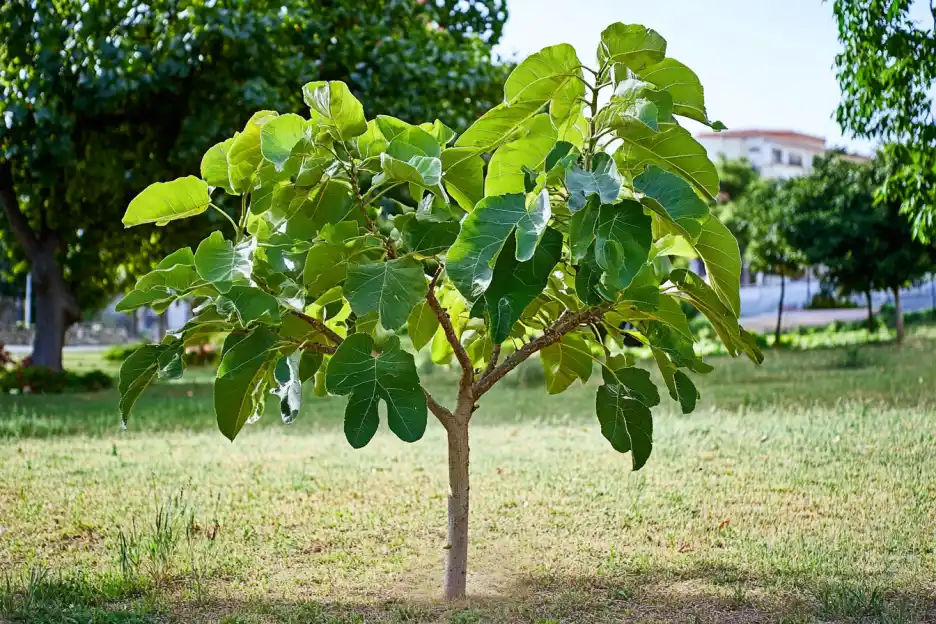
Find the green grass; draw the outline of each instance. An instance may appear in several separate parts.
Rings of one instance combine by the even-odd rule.
[[[705,399],[696,412],[684,417],[668,402],[656,412],[655,453],[638,474],[603,439],[592,411],[597,378],[558,397],[544,394],[535,362],[484,398],[472,424],[472,516],[468,602],[449,606],[437,600],[445,542],[445,447],[442,429],[432,422],[424,440],[412,446],[399,442],[383,427],[369,447],[354,452],[342,438],[343,398],[310,399],[296,425],[282,426],[272,409],[231,444],[217,432],[211,413],[211,391],[204,372],[196,384],[157,385],[139,405],[126,432],[117,423],[115,394],[0,397],[0,567],[8,576],[0,585],[0,621],[33,622],[548,622],[770,621],[914,622],[936,618],[936,339],[921,328],[902,349],[889,345],[772,352],[759,370],[745,361],[712,358],[717,371],[697,381]],[[443,371],[428,375],[429,386],[444,397],[453,377]]]

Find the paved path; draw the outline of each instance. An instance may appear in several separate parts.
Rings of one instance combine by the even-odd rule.
[[[844,308],[842,309],[814,310],[784,310],[782,318],[782,329],[789,329],[804,326],[820,326],[829,324],[836,320],[845,322],[867,320],[867,308]],[[776,326],[776,310],[772,313],[755,316],[743,317],[740,320],[742,327],[759,332],[772,332]],[[875,309],[875,314],[879,310]]]
[[[112,345],[78,345],[76,346],[64,346],[64,353],[91,353],[104,351]],[[5,345],[5,349],[12,354],[17,355],[28,354],[32,352],[32,345]]]

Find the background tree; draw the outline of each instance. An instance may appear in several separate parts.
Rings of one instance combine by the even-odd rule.
[[[789,182],[790,201],[793,208],[789,233],[792,246],[801,251],[812,264],[825,266],[823,279],[836,287],[844,294],[864,294],[868,307],[868,330],[873,332],[872,290],[888,290],[893,294],[896,310],[898,343],[904,339],[903,317],[900,303],[900,289],[922,278],[935,267],[936,253],[933,248],[914,239],[910,224],[900,214],[900,201],[895,199],[876,201],[875,190],[892,172],[892,165],[885,154],[881,154],[872,163],[856,164],[836,155],[815,160],[812,174]]]
[[[185,344],[215,333],[225,337],[213,397],[219,428],[232,441],[245,424],[260,417],[269,389],[279,398],[282,419],[289,423],[300,414],[303,383],[314,380],[317,391],[349,396],[344,423],[348,442],[357,449],[367,444],[379,429],[379,403],[386,403],[387,426],[404,442],[422,438],[430,410],[447,431],[449,485],[445,596],[458,599],[465,595],[468,549],[469,479],[469,422],[488,391],[526,359],[539,354],[549,393],[559,393],[600,366],[604,383],[596,390],[596,414],[603,434],[617,451],[629,453],[635,471],[647,462],[653,446],[652,408],[661,401],[656,384],[623,348],[625,334],[650,348],[670,397],[687,413],[694,409],[699,395],[687,372],[704,373],[712,369],[696,356],[683,302],[704,313],[731,354],[763,359],[753,339],[738,323],[740,256],[736,241],[708,208],[718,191],[718,176],[705,151],[679,123],[681,115],[718,127],[706,117],[701,82],[687,66],[665,56],[666,42],[658,33],[636,25],[613,24],[602,33],[597,68],[584,67],[571,45],[551,46],[523,61],[506,79],[503,100],[459,135],[438,122],[413,125],[383,114],[367,121],[363,107],[343,82],[317,81],[302,87],[310,117],[257,111],[240,133],[210,148],[201,162],[201,174],[153,184],[132,200],[122,221],[127,227],[187,218],[218,208],[211,196],[241,196],[239,214],[196,246],[176,250],[140,280],[118,307],[124,310],[195,294],[206,299],[197,315],[160,344],[139,348],[120,366],[120,410],[125,419],[139,396],[156,377],[182,377]],[[429,347],[435,363],[458,362],[454,409],[447,408],[422,387],[412,351]],[[709,283],[687,269],[673,269],[670,256],[701,256]],[[607,106],[599,107],[602,89],[614,89]],[[398,338],[405,325],[408,345]]]
[[[800,274],[807,265],[806,255],[791,243],[791,232],[793,207],[787,183],[776,180],[755,179],[747,187],[745,192],[735,204],[734,222],[742,224],[748,243],[745,254],[751,270],[780,276],[780,295],[778,304],[774,346],[779,348],[781,331],[786,279]]]
[[[927,16],[922,20],[914,18],[914,7],[923,8],[924,4],[906,0],[834,0],[834,12],[843,49],[835,59],[842,98],[836,117],[844,131],[888,144],[886,150],[894,165],[879,188],[880,196],[889,201],[897,201],[911,217],[914,235],[925,241],[936,234],[936,121],[934,117],[932,94],[936,73],[936,7],[929,1]]]
[[[6,219],[0,220],[0,236],[16,256],[15,267],[33,271],[36,297],[36,336],[33,359],[36,364],[60,369],[65,329],[79,319],[82,310],[97,307],[145,271],[168,250],[192,241],[221,222],[217,213],[181,227],[123,232],[118,221],[126,205],[150,180],[171,178],[197,169],[202,153],[216,141],[244,126],[244,108],[298,111],[303,107],[295,86],[310,80],[344,80],[355,94],[367,93],[368,112],[377,110],[407,119],[423,119],[436,110],[446,123],[461,130],[498,100],[506,69],[492,61],[491,46],[498,41],[507,12],[502,0],[429,2],[386,0],[368,2],[303,0],[289,3],[255,0],[114,2],[107,0],[13,0],[0,5],[0,176],[0,198]]]
[[[747,194],[760,179],[759,173],[747,159],[729,160],[721,156],[716,163],[719,179],[719,192],[716,198],[716,203],[712,210],[737,239],[742,257],[745,257],[751,235],[743,211],[742,204]]]

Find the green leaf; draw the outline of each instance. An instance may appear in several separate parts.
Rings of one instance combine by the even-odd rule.
[[[166,289],[176,295],[184,294],[191,289],[203,284],[195,270],[194,256],[189,246],[168,255],[156,266],[154,270],[140,278],[135,285],[135,291],[146,291],[156,288]]]
[[[217,303],[219,312],[233,311],[237,316],[241,325],[245,326],[255,321],[261,320],[269,324],[275,324],[280,322],[280,316],[278,302],[274,296],[257,288],[249,286],[236,285],[231,287],[223,296],[218,298]]]
[[[676,391],[683,414],[691,413],[695,409],[699,394],[691,379],[682,371],[676,370],[674,373],[674,378]]]
[[[541,111],[546,102],[546,100],[518,102],[512,105],[500,104],[487,112],[466,130],[455,142],[455,147],[476,147],[484,151],[489,151],[500,143],[510,138],[514,132],[521,128],[526,121]]]
[[[485,196],[524,192],[524,167],[537,171],[543,170],[545,161],[556,143],[556,131],[548,115],[542,113],[532,118],[522,134],[515,139],[499,147],[494,153],[488,165],[488,170],[485,182]]]
[[[277,116],[276,112],[263,110],[258,112],[251,116],[242,132],[236,135],[227,156],[230,185],[235,194],[242,194],[251,188],[253,175],[258,169],[263,159],[261,151],[261,129],[263,125]]]
[[[704,102],[704,91],[697,75],[685,65],[672,58],[667,58],[654,65],[645,68],[639,72],[640,77],[644,80],[653,84],[661,90],[669,93],[672,98],[674,113],[713,127],[714,123],[708,119]]]
[[[416,303],[425,298],[427,286],[425,275],[421,264],[412,258],[407,257],[372,264],[356,265],[349,268],[344,291],[353,311],[360,317],[375,310],[379,314],[381,325],[388,330],[397,330],[406,322]]]
[[[413,125],[391,116],[385,115],[378,115],[374,120],[378,128],[387,141],[390,142],[399,135],[414,127]]]
[[[514,246],[515,242],[512,238],[507,240],[502,251],[497,258],[491,282],[471,310],[471,316],[486,319],[492,340],[495,344],[500,344],[508,338],[514,325],[520,318],[525,309],[536,297],[542,293],[548,282],[550,274],[561,257],[562,249],[562,234],[555,229],[547,228],[531,259],[524,262],[517,262]]]
[[[540,103],[551,99],[550,116],[557,126],[580,110],[582,106],[580,99],[585,97],[585,88],[581,65],[574,48],[567,43],[544,48],[538,52],[529,56],[512,71],[505,84],[505,101],[511,105],[521,102],[531,101]]]
[[[447,272],[454,285],[467,300],[474,301],[487,289],[491,282],[494,263],[508,237],[526,212],[523,194],[509,194],[511,195],[489,196],[481,200],[462,222],[460,233],[448,253],[446,266]]]
[[[578,262],[585,258],[596,237],[600,205],[600,200],[597,194],[592,194],[586,201],[585,207],[572,215],[569,228],[569,236],[572,260]]]
[[[291,154],[292,150],[300,140],[307,137],[307,121],[298,115],[289,113],[271,119],[262,126],[260,134],[260,150],[263,157],[272,163],[277,171],[282,171]]]
[[[407,324],[408,334],[412,342],[414,348],[419,351],[429,343],[439,328],[440,324],[438,318],[426,300],[424,300],[416,304],[410,315]]]
[[[367,121],[367,131],[357,138],[357,146],[362,158],[366,159],[378,156],[387,150],[389,143],[380,130],[376,120]]]
[[[576,163],[571,164],[566,173],[566,183],[569,193],[568,209],[573,213],[583,208],[588,197],[593,194],[597,194],[602,203],[610,203],[616,201],[621,190],[622,180],[614,161],[607,153],[600,152],[593,158],[590,171],[586,171]]]
[[[696,241],[702,231],[702,221],[709,216],[709,208],[705,201],[701,199],[687,182],[679,176],[655,166],[651,166],[634,179],[634,188],[654,200],[658,205],[647,201],[648,207],[675,226],[679,232],[692,241]]]
[[[438,158],[441,154],[441,146],[431,134],[416,126],[412,126],[397,134],[389,143],[387,153],[397,159],[407,162],[414,156],[434,157]]]
[[[148,290],[134,290],[129,293],[118,302],[115,307],[115,312],[128,312],[145,306],[156,307],[161,307],[160,304],[170,305],[178,296],[174,291],[171,291],[164,287],[155,287]]]
[[[262,415],[265,401],[265,392],[271,382],[270,378],[277,356],[278,337],[265,327],[259,327],[246,335],[230,334],[226,340],[214,387],[214,407],[220,431],[232,442],[244,425],[257,419]]]
[[[590,350],[586,341],[579,333],[568,333],[558,342],[543,348],[540,352],[540,358],[543,365],[546,381],[546,389],[549,394],[558,394],[566,390],[578,378],[585,384],[592,373],[593,363]]]
[[[698,276],[691,272],[684,269],[678,269],[671,272],[670,279],[679,289],[678,296],[688,301],[711,322],[716,332],[731,356],[735,356],[740,352],[746,352],[752,360],[758,362],[762,357],[757,349],[742,339],[741,332],[736,316],[717,295],[715,290],[707,284]]]
[[[218,143],[208,150],[203,157],[200,169],[202,179],[210,186],[218,187],[223,189],[230,194],[235,194],[230,180],[229,173],[228,155],[235,139],[233,137]]]
[[[597,53],[599,63],[604,67],[616,63],[623,64],[631,70],[637,72],[649,65],[658,63],[664,59],[666,50],[666,40],[655,31],[640,25],[614,23],[607,27],[601,34],[601,39]]]
[[[473,147],[456,147],[443,150],[441,160],[445,187],[458,204],[467,212],[473,210],[476,203],[481,200],[484,195],[484,161],[479,150]]]
[[[602,433],[616,451],[623,453],[630,451],[633,469],[638,470],[644,466],[652,450],[653,421],[650,409],[645,405],[632,397],[624,386],[617,384],[605,384],[598,388],[596,399],[596,410]]]
[[[169,345],[165,344],[161,345],[168,347],[157,358],[158,373],[157,374],[159,379],[176,380],[182,378],[184,371],[184,363],[182,358],[183,352],[183,345],[182,341],[178,341]]]
[[[440,158],[415,155],[407,162],[394,158],[388,153],[380,154],[382,173],[375,177],[373,182],[374,186],[379,186],[386,180],[408,183],[429,190],[444,199],[446,198],[444,191],[441,187],[442,173],[442,163]]]
[[[643,213],[643,208],[639,203],[629,200],[613,205],[604,204],[600,207],[596,232],[595,251],[598,264],[606,273],[604,283],[615,292],[627,288],[647,262],[652,241],[651,219]]]
[[[194,264],[199,276],[206,281],[215,285],[219,292],[225,293],[230,289],[233,282],[239,279],[249,279],[253,263],[253,243],[249,240],[239,243],[236,247],[232,241],[226,240],[220,231],[215,231],[200,243],[194,256]]]
[[[651,378],[649,371],[633,366],[616,367],[612,364],[603,369],[603,376],[606,383],[622,386],[625,392],[632,398],[640,402],[648,408],[652,408],[660,403],[659,393]]]
[[[536,195],[526,212],[517,223],[516,238],[516,259],[521,262],[529,260],[533,257],[535,249],[544,233],[552,214],[548,192],[544,189],[540,194]]]
[[[648,165],[655,165],[679,176],[694,186],[707,200],[714,201],[719,189],[718,175],[714,165],[709,159],[706,150],[683,128],[673,125],[668,125],[666,130],[655,132],[638,119],[622,115],[617,125],[617,136],[624,141],[614,155],[614,159],[620,171],[633,178],[641,174]]]
[[[309,296],[316,297],[344,281],[351,264],[377,260],[382,255],[383,246],[379,239],[372,237],[357,237],[357,224],[350,222],[343,222],[331,229],[327,225],[322,231],[322,235],[326,240],[315,244],[310,250],[307,256],[303,276]],[[334,232],[335,238],[328,237],[329,232]]]
[[[303,353],[296,351],[280,359],[274,369],[274,379],[278,385],[271,391],[279,398],[281,419],[286,424],[292,424],[298,416],[302,401],[302,382],[300,378],[300,361]]]
[[[335,224],[358,216],[360,212],[354,202],[351,188],[345,181],[331,179],[297,195],[290,202],[286,213],[281,215],[274,204],[272,215],[276,218],[286,220],[286,234],[294,239],[310,241],[315,238],[321,229],[329,224]]]
[[[314,377],[324,362],[324,357],[322,353],[308,350],[303,350],[300,358],[299,369],[299,380],[303,383]]]
[[[407,250],[427,256],[442,254],[454,243],[460,230],[459,222],[449,219],[440,219],[435,216],[424,216],[413,213],[405,213],[394,217],[394,225],[400,232]]]
[[[198,215],[206,211],[210,203],[208,184],[202,180],[193,176],[188,176],[169,182],[158,182],[150,185],[131,201],[122,220],[123,226],[128,227],[154,222],[157,226],[163,226],[172,221]]]
[[[731,311],[735,317],[740,316],[740,275],[742,265],[738,243],[728,228],[712,215],[703,226],[695,247],[703,261],[712,288],[721,300]]]
[[[709,373],[714,369],[698,357],[694,352],[692,340],[680,334],[664,323],[657,321],[649,321],[646,326],[644,333],[652,349],[666,354],[677,367],[684,367],[701,374]],[[661,370],[665,378],[667,374],[661,365]]]
[[[575,279],[575,291],[578,298],[587,305],[598,305],[604,301],[599,289],[603,272],[595,257],[594,244],[592,244],[576,270]]]
[[[366,445],[376,432],[379,423],[378,402],[383,399],[386,405],[389,428],[403,441],[415,442],[423,436],[427,422],[427,405],[419,380],[413,356],[400,348],[398,337],[388,339],[383,353],[373,356],[374,341],[368,334],[357,333],[347,337],[329,361],[326,377],[326,386],[330,393],[350,396],[345,415],[345,434],[352,447],[360,448]]]
[[[437,119],[432,123],[422,123],[419,127],[427,132],[442,146],[448,145],[455,137],[456,132]]]
[[[339,81],[319,81],[307,83],[302,89],[304,102],[310,107],[310,119],[313,125],[319,125],[333,130],[335,138],[339,140],[348,140],[363,134],[367,131],[367,123],[365,119],[362,105],[350,92],[346,84]]]
[[[142,393],[156,377],[159,369],[158,357],[168,349],[168,345],[145,345],[137,349],[122,362],[118,376],[118,388],[120,396],[119,406],[122,422],[125,426],[133,406]]]

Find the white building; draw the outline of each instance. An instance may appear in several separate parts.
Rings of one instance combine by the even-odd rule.
[[[786,179],[806,174],[811,170],[814,158],[826,154],[826,142],[824,138],[787,130],[727,130],[720,132],[707,132],[696,135],[697,140],[704,146],[713,161],[722,156],[729,160],[747,159],[763,177]]]

